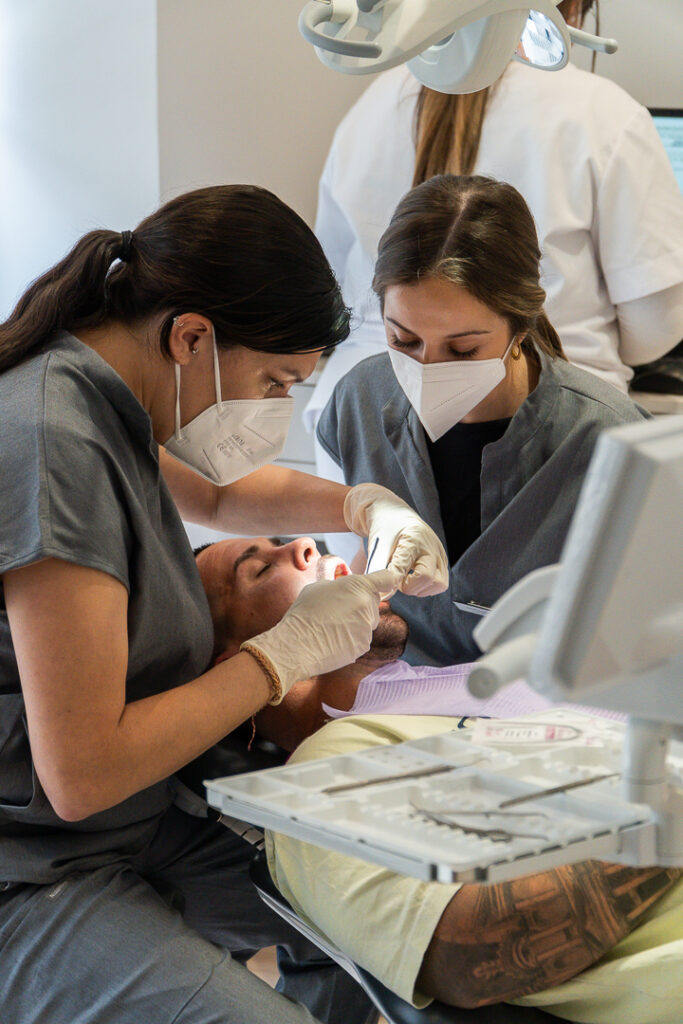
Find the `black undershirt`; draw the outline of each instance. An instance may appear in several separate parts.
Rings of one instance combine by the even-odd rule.
[[[511,419],[507,418],[487,422],[469,423],[458,423],[434,443],[427,437],[427,446],[439,496],[441,513],[450,565],[455,564],[468,547],[481,535],[481,491],[480,482],[482,451],[485,446],[498,440],[502,437]]]

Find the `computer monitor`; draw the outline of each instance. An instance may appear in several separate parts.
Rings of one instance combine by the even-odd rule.
[[[558,698],[618,710],[650,721],[683,724],[683,416],[671,416],[608,430],[599,439],[563,551],[559,572],[544,612],[528,678],[536,688]]]
[[[683,195],[683,109],[671,108],[649,108],[659,134],[672,165],[680,189]]]

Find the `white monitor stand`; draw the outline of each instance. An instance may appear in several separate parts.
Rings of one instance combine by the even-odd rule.
[[[656,860],[662,864],[683,864],[683,792],[668,778],[667,759],[670,737],[681,733],[683,722],[683,417],[666,417],[607,431],[597,445],[559,565],[529,576],[510,590],[475,631],[475,639],[488,654],[481,659],[469,678],[470,689],[479,696],[490,694],[523,669],[531,686],[555,700],[568,700],[624,712],[629,717],[623,764],[623,796],[631,802],[646,803],[657,820]]]

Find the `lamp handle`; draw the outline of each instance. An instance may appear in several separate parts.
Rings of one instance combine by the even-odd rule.
[[[567,29],[572,42],[586,47],[592,50],[610,54],[617,52],[618,48],[618,41],[612,38],[597,36],[567,24]]]
[[[318,26],[332,20],[333,12],[333,4],[327,0],[310,0],[302,10],[299,19],[299,30],[302,36],[310,43],[318,48],[345,56],[367,58],[380,58],[382,51],[375,43],[345,40],[329,36],[320,31]]]

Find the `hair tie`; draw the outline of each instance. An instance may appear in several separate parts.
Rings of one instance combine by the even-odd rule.
[[[121,245],[118,259],[124,263],[129,262],[131,250],[133,234],[130,230],[121,231]]]

